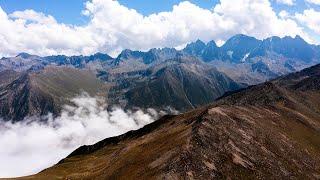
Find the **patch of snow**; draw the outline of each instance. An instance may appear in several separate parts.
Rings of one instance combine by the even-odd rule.
[[[249,57],[250,53],[249,53],[245,54],[246,55],[242,58],[241,62],[245,62],[248,57]]]
[[[227,54],[231,59],[233,55],[233,51],[227,51]]]

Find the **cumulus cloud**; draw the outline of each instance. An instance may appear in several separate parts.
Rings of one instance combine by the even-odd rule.
[[[279,15],[279,17],[284,19],[290,17],[289,13],[287,11],[283,10],[281,11],[280,11],[278,15]]]
[[[240,0],[234,1],[226,0],[222,0],[211,10],[202,8],[188,1],[182,2],[174,6],[171,11],[158,13],[145,16],[135,10],[121,5],[118,1],[110,0],[92,0],[87,2],[83,11],[83,15],[88,16],[89,20],[88,24],[81,26],[67,25],[56,21],[54,17],[30,10],[20,11],[15,12],[9,15],[0,8],[0,47],[1,45],[0,55],[14,55],[20,52],[27,52],[40,55],[63,54],[69,55],[74,54],[91,54],[99,51],[115,55],[120,51],[127,48],[132,49],[145,50],[154,47],[178,47],[191,41],[198,39],[206,41],[213,40],[219,42],[223,42],[235,34],[241,33],[250,35],[260,38],[264,38],[275,35],[280,36],[290,35],[291,36],[300,35],[308,40],[312,40],[303,31],[303,30],[293,19],[281,18],[273,11],[269,0]]]
[[[310,29],[319,34],[320,34],[320,12],[313,9],[306,9],[308,10],[304,10],[302,14],[299,14],[299,13],[295,15],[296,19],[307,26]]]
[[[0,177],[13,177],[33,174],[56,163],[81,145],[92,144],[105,138],[122,134],[130,130],[134,130],[154,121],[159,115],[155,110],[149,109],[145,112],[139,110],[134,112],[128,111],[126,112],[118,107],[110,111],[105,110],[105,104],[97,98],[90,97],[85,94],[72,100],[75,106],[65,106],[61,116],[54,118],[48,114],[45,121],[39,121],[39,118],[29,118],[21,122],[13,124],[10,122],[0,122],[0,154]]]
[[[278,3],[287,5],[292,6],[295,4],[295,0],[276,0],[277,2]]]
[[[320,5],[320,0],[306,0],[306,2],[317,5]]]

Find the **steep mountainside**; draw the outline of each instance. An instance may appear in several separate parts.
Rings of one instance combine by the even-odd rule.
[[[11,82],[15,79],[21,74],[17,72],[12,70],[4,70],[0,72],[0,87],[5,86]]]
[[[126,99],[128,99],[128,106],[145,107],[143,108],[153,107],[164,108],[171,107],[180,111],[184,111],[207,104],[213,101],[217,98],[221,96],[226,92],[240,89],[242,86],[236,83],[224,74],[221,73],[212,67],[208,67],[195,59],[191,59],[196,63],[189,63],[190,59],[185,59],[167,60],[171,63],[150,69],[150,75],[142,82],[136,84],[134,88],[130,89],[125,95]]]
[[[207,66],[197,58],[182,56],[178,56],[172,59],[169,59],[160,63],[155,66],[152,66],[144,70],[119,73],[100,73],[99,77],[107,82],[113,82],[114,86],[110,89],[109,96],[110,104],[121,104],[122,106],[130,109],[135,107],[144,108],[150,108],[163,109],[172,108],[181,111],[189,110],[211,102],[222,95],[226,92],[236,90],[242,88],[242,86],[236,83],[224,74],[219,72],[213,67]]]
[[[97,95],[100,93],[105,96],[108,89],[107,85],[98,80],[93,73],[86,70],[81,70],[68,67],[59,67],[49,66],[39,72],[24,72],[19,75],[12,76],[12,81],[4,83],[0,86],[0,117],[6,120],[12,120],[17,121],[22,120],[25,116],[38,115],[45,115],[49,112],[56,114],[61,110],[61,106],[69,102],[70,99],[84,91],[92,95]]]
[[[205,179],[318,179],[320,175],[320,86],[319,81],[320,65],[262,84],[255,86],[227,95],[214,104],[177,116],[166,116],[155,122],[139,130],[129,132],[121,136],[106,139],[92,146],[82,146],[56,165],[43,171],[36,175],[23,178],[27,179],[113,179],[117,178],[136,179],[161,179],[165,178],[178,179],[188,178]]]
[[[257,38],[247,36],[240,34],[234,36],[227,41],[226,42],[221,48],[222,57],[218,59],[228,60],[232,61],[230,62],[239,63],[244,62],[247,57],[249,56],[250,52],[254,50],[260,45],[261,41],[256,39]]]

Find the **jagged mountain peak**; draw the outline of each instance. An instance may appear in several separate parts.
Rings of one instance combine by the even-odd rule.
[[[222,59],[226,60],[230,60],[233,62],[240,63],[243,59],[245,57],[249,55],[251,51],[255,49],[261,44],[261,40],[259,40],[253,37],[248,36],[241,34],[237,34],[239,35],[236,35],[227,40],[225,44],[221,47],[222,55]]]
[[[126,49],[122,51],[117,57],[114,61],[113,63],[114,65],[118,65],[121,63],[119,62],[125,61],[131,59],[138,59],[142,58],[142,56],[146,53],[144,52],[139,51],[135,51],[128,49]]]
[[[198,39],[193,43],[201,45],[205,44],[202,40]]]
[[[258,39],[257,39],[254,37],[242,34],[237,34],[228,39],[224,45],[225,45],[232,42],[237,42],[239,43],[247,41],[262,41]]]
[[[286,57],[284,58],[289,58],[302,61],[303,62],[310,62],[314,59],[318,58],[316,50],[314,50],[313,46],[309,44],[303,39],[298,35],[294,37],[294,38],[290,36],[286,36],[282,38],[275,36],[265,39],[250,55],[250,57],[257,57],[274,56],[274,54],[277,54]]]
[[[295,38],[296,39],[302,40],[305,41],[300,35],[296,35]]]
[[[33,56],[35,56],[28,53],[22,52],[23,53],[19,53],[16,57],[19,57],[25,59],[29,58]]]
[[[213,40],[212,40],[207,43],[207,47],[218,47],[215,41]]]
[[[187,44],[187,45],[184,50],[187,52],[199,54],[206,46],[206,44],[202,41],[198,39],[197,41]]]
[[[107,54],[106,54],[99,52],[98,53],[94,53],[96,54],[90,56],[90,59],[93,60],[97,59],[102,60],[107,60],[114,59],[112,57]]]
[[[244,45],[250,43],[250,44],[252,43],[257,44],[261,42],[261,40],[259,40],[254,37],[249,36],[242,34],[239,34],[235,35],[228,39],[222,47],[223,48],[230,48],[230,47],[235,45],[239,46]]]
[[[290,36],[278,37],[280,36],[272,36],[265,39],[262,41],[271,42],[286,41],[296,41],[296,42],[298,41],[308,43],[299,35],[295,35],[294,37]]]
[[[196,40],[198,41],[188,44],[182,51],[187,54],[190,55],[197,57],[205,61],[205,62],[210,61],[217,58],[219,55],[219,49],[216,44],[213,40],[209,42],[206,44],[202,41],[200,40]]]
[[[128,49],[125,49],[121,51],[117,58],[119,58],[125,56],[126,56],[132,53],[132,50]]]

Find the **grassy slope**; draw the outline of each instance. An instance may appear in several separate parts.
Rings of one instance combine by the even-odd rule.
[[[75,68],[67,67],[55,67],[46,67],[43,71],[39,73],[35,73],[31,75],[32,83],[33,87],[37,88],[44,93],[49,95],[53,97],[53,99],[60,103],[65,103],[65,101],[69,99],[74,97],[79,94],[83,91],[88,93],[93,96],[99,95],[105,97],[109,88],[109,86],[105,84],[101,81],[96,78],[95,74],[87,70],[80,70]]]
[[[63,105],[70,103],[70,99],[78,95],[83,91],[88,93],[93,96],[101,96],[106,99],[109,88],[110,86],[97,79],[95,75],[89,71],[76,69],[71,67],[59,67],[49,66],[39,72],[22,73],[18,75],[13,74],[10,82],[4,83],[0,88],[0,110],[1,116],[8,120],[18,121],[29,115],[45,115],[49,112],[56,114],[60,111]]]

